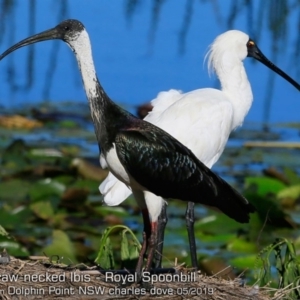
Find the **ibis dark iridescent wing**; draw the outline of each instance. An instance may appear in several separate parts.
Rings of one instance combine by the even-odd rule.
[[[240,194],[227,183],[199,161],[191,151],[165,132],[161,134],[160,130],[150,131],[140,129],[138,130],[125,130],[117,135],[116,142],[118,156],[121,162],[132,177],[140,184],[145,187],[150,191],[165,198],[175,198],[186,201],[190,201],[216,207],[230,217],[241,223],[249,221],[249,213],[255,211],[254,207]]]

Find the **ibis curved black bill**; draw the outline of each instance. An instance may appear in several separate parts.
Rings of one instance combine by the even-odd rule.
[[[6,56],[12,52],[22,47],[39,42],[46,41],[46,40],[59,39],[63,40],[63,35],[57,27],[42,32],[22,40],[16,44],[11,47],[3,53],[0,56],[0,60],[1,60]]]
[[[259,61],[266,66],[278,74],[289,82],[295,87],[299,90],[300,90],[300,84],[298,83],[288,75],[267,59],[261,51],[251,39],[247,42],[248,55],[246,56],[254,58]]]

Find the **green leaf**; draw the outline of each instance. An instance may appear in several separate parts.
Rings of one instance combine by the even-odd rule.
[[[241,224],[230,218],[224,214],[220,213],[214,213],[195,222],[195,229],[201,231],[205,231],[206,233],[217,234],[233,232],[235,232],[241,228],[246,228],[249,226],[246,224]],[[226,224],[226,226],[223,225]]]
[[[288,180],[290,184],[294,185],[299,184],[300,180],[300,179],[296,171],[292,169],[288,168],[284,168],[284,174]]]
[[[262,266],[262,262],[261,264],[257,262],[257,255],[254,254],[252,255],[238,256],[230,260],[230,264],[235,267],[241,269],[252,269],[255,263],[258,267]]]
[[[277,195],[279,199],[287,198],[291,198],[295,200],[300,196],[300,184],[296,185],[295,185],[287,187],[279,192]]]
[[[99,250],[98,255],[95,261],[101,268],[106,269],[113,269],[115,265],[114,260],[111,244],[110,239],[111,238],[107,237],[106,236],[105,243],[102,249]]]
[[[201,232],[197,234],[197,238],[203,243],[205,243],[215,245],[217,244],[221,246],[222,245],[227,243],[236,238],[236,234],[228,233],[213,234],[201,233]]]
[[[12,142],[3,152],[2,157],[2,166],[8,169],[14,170],[15,171],[22,170],[30,165],[30,163],[28,160],[28,152],[29,148],[22,139],[17,139]]]
[[[9,236],[9,234],[0,224],[0,235],[3,236]]]
[[[71,187],[84,188],[89,190],[91,194],[92,193],[96,193],[99,197],[100,199],[99,189],[99,182],[94,181],[96,180],[84,179],[78,179],[75,183],[70,186]]]
[[[141,249],[141,245],[140,245],[138,240],[134,234],[127,226],[121,225],[115,225],[115,226],[107,228],[104,232],[101,238],[99,250],[97,257],[94,261],[98,264],[103,268],[114,268],[115,263],[114,262],[113,252],[112,251],[110,241],[108,237],[114,230],[118,230],[123,229],[123,233],[125,236],[125,232],[128,232],[131,236],[135,245]],[[127,237],[126,239],[121,246],[121,248],[126,246],[126,242],[128,245],[128,242]],[[129,256],[125,251],[124,253],[120,255],[123,255],[129,257],[131,256],[131,251]],[[127,249],[123,248],[124,252],[125,250]],[[127,244],[127,248],[128,250],[128,246]]]
[[[22,246],[16,242],[11,240],[6,237],[2,237],[1,235],[0,240],[0,249],[6,249],[7,253],[12,256],[28,256],[29,254],[29,253],[26,248]]]
[[[129,215],[128,211],[127,211],[122,207],[121,207],[101,206],[103,205],[95,207],[95,211],[101,215],[105,216],[113,214],[114,216],[119,217],[125,217]]]
[[[276,194],[280,191],[286,188],[286,184],[276,179],[265,177],[247,177],[245,181],[246,188],[251,190],[255,189],[255,192],[260,196],[265,196],[268,194],[273,193],[271,194]]]
[[[138,258],[139,256],[140,251],[141,247],[141,245],[136,243],[134,243],[129,246],[130,260],[133,260]]]
[[[47,178],[38,182],[33,186],[32,187],[29,192],[30,197],[33,202],[41,200],[46,200],[51,196],[56,196],[56,198],[60,198],[66,188],[65,185],[62,184],[52,179]]]
[[[33,216],[32,212],[29,208],[28,206],[22,205],[18,205],[20,206],[16,206],[13,210],[9,207],[5,207],[1,209],[0,210],[0,215],[1,225],[8,229],[13,229],[17,228],[21,224],[25,224],[29,221],[27,220]]]
[[[30,204],[30,208],[33,210],[36,215],[42,219],[46,220],[52,218],[54,215],[54,211],[53,207],[50,202],[51,201],[41,201],[37,202]]]
[[[255,253],[257,252],[257,248],[255,244],[244,240],[240,238],[236,238],[232,240],[231,240],[227,246],[227,249],[233,252],[250,253]]]
[[[16,203],[25,199],[27,195],[30,188],[30,183],[29,183],[24,180],[15,179],[7,181],[4,182],[0,182],[0,202],[1,200],[7,203]]]
[[[65,186],[71,185],[74,181],[74,177],[70,175],[61,175],[56,177],[55,178],[56,182],[57,182]]]
[[[128,260],[130,258],[129,249],[129,245],[128,240],[126,234],[126,230],[123,230],[122,232],[121,249],[121,260],[124,261]]]
[[[69,265],[70,264],[76,263],[75,252],[75,248],[68,235],[64,232],[60,230],[54,230],[52,236],[52,241],[50,245],[45,247],[42,251],[48,256],[58,256],[60,262],[63,262]]]

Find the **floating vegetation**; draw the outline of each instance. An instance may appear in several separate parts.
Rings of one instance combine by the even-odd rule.
[[[99,168],[98,149],[92,128],[87,126],[87,112],[79,111],[78,115],[70,114],[66,110],[61,114],[58,109],[47,108],[44,112],[44,119],[39,116],[43,127],[30,129],[18,129],[0,128],[0,249],[6,249],[10,256],[25,257],[32,255],[45,255],[50,258],[58,256],[60,262],[67,264],[84,263],[90,265],[95,261],[105,268],[134,268],[140,245],[142,226],[142,220],[139,209],[132,197],[117,207],[103,206],[101,196],[98,189],[99,183],[105,178],[107,171]],[[296,264],[300,247],[299,231],[300,217],[300,180],[299,173],[300,161],[297,148],[274,148],[267,149],[242,147],[249,138],[250,131],[252,140],[283,140],[281,135],[270,132],[263,134],[258,128],[254,130],[246,126],[244,130],[236,131],[226,150],[214,170],[242,192],[257,208],[257,213],[252,216],[249,224],[240,224],[219,213],[200,206],[196,207],[196,221],[195,225],[199,262],[206,274],[212,269],[215,274],[227,267],[222,276],[233,278],[241,273],[248,284],[257,282],[257,269],[260,268],[260,286],[268,282],[267,275],[262,275],[269,265],[272,281],[277,287],[284,288],[288,284],[294,284],[291,273],[296,275],[296,267],[287,275],[282,266],[291,268],[291,263],[286,264],[288,257]],[[163,267],[173,267],[175,260],[190,267],[184,215],[185,205],[182,201],[169,201],[168,208],[169,222],[166,229],[163,257]],[[76,123],[72,126],[60,127],[69,120]],[[294,248],[283,249],[287,243],[292,243]],[[273,241],[280,237],[276,247]],[[265,256],[271,258],[268,266]],[[279,247],[282,253],[289,253],[279,256]],[[277,267],[281,273],[276,274]]]

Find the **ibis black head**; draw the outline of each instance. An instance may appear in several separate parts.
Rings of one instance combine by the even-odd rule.
[[[268,67],[281,76],[289,82],[299,90],[300,90],[300,84],[298,83],[294,80],[288,75],[276,66],[264,56],[264,55],[253,40],[249,39],[246,46],[247,46],[247,50],[248,52],[247,56],[250,57],[254,58],[262,63]]]
[[[55,27],[49,30],[44,31],[23,40],[19,42],[10,48],[0,55],[0,60],[2,60],[5,56],[14,51],[22,47],[35,43],[47,40],[60,39],[64,41],[69,44],[77,40],[81,33],[81,32],[85,30],[84,26],[79,20],[70,19],[62,22]]]

